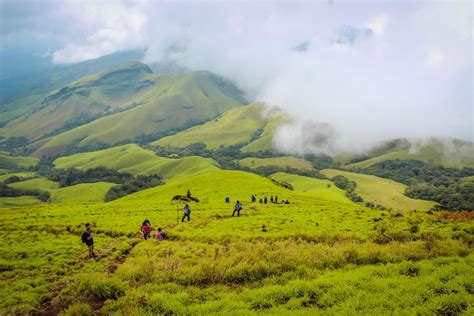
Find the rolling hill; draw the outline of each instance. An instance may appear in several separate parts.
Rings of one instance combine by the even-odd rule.
[[[106,194],[112,187],[116,186],[116,184],[104,182],[98,182],[96,183],[83,183],[50,191],[52,203],[84,203],[103,202]]]
[[[170,75],[164,76],[148,74],[143,84],[147,85],[137,98],[133,99],[135,106],[124,111],[99,118],[91,122],[72,129],[53,137],[45,142],[37,145],[42,146],[34,155],[40,155],[50,152],[58,151],[74,143],[80,146],[85,146],[104,143],[113,144],[146,135],[156,135],[156,138],[171,130],[177,130],[186,126],[211,119],[232,108],[241,106],[245,102],[240,91],[233,85],[221,78],[211,73],[202,71],[179,76]]]
[[[187,177],[202,173],[219,170],[218,164],[213,160],[194,156],[177,159],[158,157],[153,151],[144,149],[135,144],[129,144],[99,151],[76,154],[71,156],[59,158],[53,162],[56,168],[72,168],[87,169],[102,166],[122,172],[130,173],[134,175],[146,175],[157,174],[161,176],[166,180],[173,180]]]
[[[0,125],[5,125],[8,121],[16,118],[24,114],[39,105],[41,101],[46,97],[48,93],[83,77],[88,76],[125,63],[138,60],[143,56],[143,51],[142,50],[130,51],[118,52],[98,58],[74,64],[61,66],[52,66],[39,72],[29,72],[22,74],[15,75],[0,79]]]
[[[362,160],[355,163],[350,163],[345,166],[348,168],[365,168],[380,162],[387,160],[401,159],[402,160],[419,160],[427,163],[443,165],[447,167],[453,167],[457,168],[466,167],[474,167],[474,143],[456,139],[428,138],[428,139],[414,141],[402,140],[397,140],[387,143],[383,146],[368,151],[366,155],[367,159],[357,158]]]
[[[429,210],[437,203],[430,201],[418,200],[410,198],[404,195],[405,190],[407,186],[392,180],[382,178],[370,175],[361,174],[333,169],[326,169],[321,171],[325,176],[331,178],[338,175],[342,175],[352,181],[356,182],[357,186],[355,192],[363,198],[365,202],[371,202],[397,211],[408,210]]]
[[[242,159],[238,161],[239,165],[244,167],[248,167],[254,169],[260,167],[274,166],[281,168],[285,168],[289,167],[297,169],[309,171],[313,170],[311,163],[303,159],[290,156],[281,156],[283,157],[263,158],[255,158],[251,157]]]
[[[26,167],[30,167],[34,166],[38,163],[39,159],[34,157],[13,156],[8,153],[4,152],[0,153],[0,168],[5,169],[13,169]]]
[[[265,113],[265,105],[261,103],[253,103],[245,106],[229,110],[217,118],[204,124],[190,128],[184,131],[160,139],[150,145],[155,145],[177,147],[185,147],[194,143],[204,143],[210,149],[215,149],[221,146],[225,146],[241,144],[248,144],[244,147],[243,151],[248,151],[245,148],[255,148],[255,151],[269,150],[273,148],[271,140],[274,125],[280,121],[283,114],[278,111],[268,114]],[[258,141],[258,145],[253,144]]]

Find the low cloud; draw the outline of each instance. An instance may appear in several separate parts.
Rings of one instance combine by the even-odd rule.
[[[146,48],[145,62],[169,61],[193,70],[210,70],[233,80],[245,91],[250,99],[279,105],[294,118],[294,125],[281,127],[277,133],[275,142],[281,150],[299,153],[307,151],[327,151],[345,149],[356,149],[388,138],[442,136],[473,140],[472,77],[472,5],[470,1],[448,2],[360,2],[353,1],[305,2],[227,2],[201,3],[134,0],[96,2],[91,0],[57,2],[53,11],[62,12],[73,23],[84,26],[83,31],[69,29],[64,35],[71,34],[61,47],[53,52],[53,60],[58,63],[75,62],[100,56],[114,51],[141,47]],[[321,142],[320,135],[327,137],[329,143]],[[56,24],[55,18],[41,23]]]

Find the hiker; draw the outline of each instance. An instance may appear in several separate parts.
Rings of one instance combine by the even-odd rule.
[[[148,240],[146,239],[150,238],[151,228],[151,224],[149,220],[147,219],[145,219],[145,220],[141,226],[141,231],[143,234],[145,240]]]
[[[187,197],[190,198],[191,197],[191,193],[189,189],[187,191]]]
[[[278,204],[278,196],[275,196],[275,203]]]
[[[259,203],[263,203],[263,200],[261,196],[259,199]]]
[[[188,204],[186,204],[184,208],[184,214],[182,218],[182,222],[184,222],[184,220],[187,216],[188,219],[188,223],[190,220],[190,216],[191,210]]]
[[[251,201],[254,202],[256,201],[256,197],[253,193],[251,196]]]
[[[161,230],[163,229],[159,228],[158,228],[155,238],[156,239],[161,241],[162,240],[167,239],[167,233]]]
[[[232,215],[233,218],[235,214],[237,211],[237,217],[241,216],[240,215],[240,211],[242,210],[242,204],[238,201],[237,201],[233,212]]]
[[[89,223],[88,223],[85,225],[86,229],[83,233],[81,237],[82,242],[86,244],[88,246],[89,254],[90,258],[95,258],[96,256],[94,250],[94,243],[92,233],[92,231]]]
[[[230,202],[230,198],[228,196],[225,198],[225,202],[228,203]]]
[[[270,202],[273,203],[274,203],[273,195],[272,197],[271,195]]]
[[[264,198],[264,204],[267,204],[268,200],[266,196]]]

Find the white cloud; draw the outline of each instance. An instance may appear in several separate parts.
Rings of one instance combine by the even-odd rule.
[[[374,19],[369,22],[366,26],[372,30],[373,30],[376,35],[383,35],[385,31],[387,25],[389,21],[389,16],[386,14],[383,14],[379,15]]]

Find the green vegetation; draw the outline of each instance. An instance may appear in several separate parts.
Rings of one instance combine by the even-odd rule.
[[[195,72],[181,76],[145,74],[137,84],[144,87],[137,97],[126,101],[126,105],[133,103],[137,105],[122,112],[105,116],[53,137],[44,144],[40,144],[41,148],[35,154],[40,155],[61,151],[73,144],[82,147],[100,144],[112,145],[146,135],[150,135],[175,129],[186,125],[194,121],[209,120],[228,110],[242,105],[244,100],[240,91],[230,84],[219,77],[208,72]],[[81,81],[77,84],[87,84],[87,80],[101,80],[92,76]],[[121,85],[113,84],[113,89],[121,89]]]
[[[56,189],[60,188],[59,187],[59,183],[55,182],[43,177],[38,177],[40,178],[35,178],[33,179],[16,182],[9,184],[9,186],[15,188],[19,189],[32,190],[36,189],[44,191],[48,191]]]
[[[215,149],[221,146],[227,146],[245,144],[250,144],[262,137],[268,133],[268,129],[281,119],[281,112],[264,115],[264,104],[258,103],[253,103],[246,106],[232,109],[224,113],[219,117],[202,125],[196,126],[174,135],[165,137],[151,144],[153,146],[185,147],[195,143],[204,143],[208,149]],[[263,146],[260,144],[257,151],[271,150],[274,146]]]
[[[116,170],[120,172],[136,175],[149,175],[156,174],[166,180],[170,180],[179,179],[207,172],[219,170],[218,165],[214,160],[200,157],[188,157],[177,159],[158,157],[153,151],[144,149],[134,144],[130,144],[94,152],[82,153],[66,157],[62,157],[54,161],[54,166],[61,169],[68,168],[77,168],[85,170],[101,166]]]
[[[367,313],[472,314],[474,273],[472,245],[474,228],[471,213],[459,212],[456,216],[442,211],[431,214],[407,211],[399,213],[368,209],[352,202],[326,180],[309,179],[280,174],[274,176],[294,182],[295,190],[290,192],[264,177],[238,171],[217,171],[173,182],[133,194],[109,203],[87,204],[53,204],[1,210],[0,237],[0,310],[2,314],[41,312],[56,314],[63,310],[70,314],[98,312],[105,314],[288,314],[342,314]],[[176,224],[177,208],[184,206],[170,200],[175,194],[185,194],[188,189],[201,201],[192,204],[191,222]],[[139,240],[137,231],[144,218],[150,219],[155,229],[162,226],[168,232],[170,241]],[[92,222],[99,260],[86,259],[86,250],[79,240],[85,222]],[[278,195],[291,201],[290,205],[250,203],[250,192],[260,196]],[[224,202],[225,195],[243,201],[244,207],[241,218],[231,218],[232,205]],[[320,190],[320,198],[310,194]],[[325,195],[328,188],[333,193]]]
[[[395,180],[404,183],[410,187],[406,190],[406,195],[415,198],[431,200],[439,203],[444,207],[451,210],[474,210],[474,183],[463,181],[468,177],[474,175],[474,168],[450,168],[437,165],[431,165],[421,161],[411,160],[388,160],[358,171],[361,172],[375,175]]]
[[[95,183],[82,183],[66,187],[51,191],[51,202],[56,203],[82,203],[103,202],[107,193],[112,188],[118,185],[117,184],[104,182],[97,182]]]
[[[306,161],[306,160],[290,156],[281,156],[283,157],[265,158],[246,158],[239,160],[239,164],[244,167],[248,167],[254,169],[260,167],[269,166],[273,166],[285,169],[286,168],[292,168],[311,171],[313,167],[310,162]]]
[[[436,203],[428,201],[412,199],[404,195],[407,186],[392,180],[382,178],[375,176],[362,174],[332,169],[326,169],[321,171],[321,173],[330,178],[341,175],[356,183],[355,193],[361,196],[366,203],[372,203],[371,205],[384,207],[395,210],[430,210]]]
[[[41,203],[41,200],[34,196],[27,196],[7,197],[2,197],[4,196],[0,197],[0,207],[11,207],[28,206],[37,204]]]
[[[0,168],[9,169],[18,169],[30,167],[35,166],[38,162],[40,160],[34,157],[30,157],[12,156],[4,152],[3,151],[0,155]]]
[[[24,172],[10,172],[0,175],[0,182],[4,182],[5,181],[12,177],[16,179],[27,179],[32,178],[36,176],[36,172],[26,171]]]
[[[431,138],[422,142],[414,142],[410,144],[408,141],[390,142],[385,147],[386,152],[382,154],[383,151],[376,151],[373,157],[367,156],[367,161],[360,157],[355,158],[357,162],[347,165],[348,168],[366,168],[381,162],[389,160],[417,160],[432,164],[436,164],[454,168],[470,167],[474,168],[474,148],[472,143],[456,139],[443,139]],[[378,152],[382,155],[377,155]],[[391,144],[394,146],[389,146]]]

